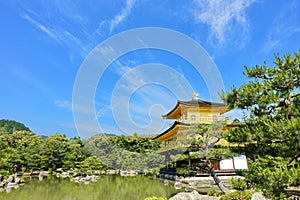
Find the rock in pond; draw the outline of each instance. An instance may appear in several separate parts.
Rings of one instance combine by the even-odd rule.
[[[164,180],[164,185],[168,185],[169,183],[169,181],[168,180]]]
[[[182,192],[177,194],[168,200],[220,200],[218,199],[220,198],[206,195],[201,195],[195,190],[191,192]]]
[[[253,193],[255,194],[252,194],[251,200],[265,200],[265,198],[262,194],[258,193]]]
[[[61,175],[62,178],[67,178],[69,174],[66,172],[62,172]]]
[[[181,192],[177,194],[168,200],[196,200],[200,199],[201,196],[200,195],[197,191],[194,190],[193,192]]]
[[[182,183],[177,181],[177,182],[174,183],[175,190],[176,189],[181,189],[182,187]]]
[[[9,183],[14,183],[15,181],[15,177],[12,175],[11,174],[7,180]]]

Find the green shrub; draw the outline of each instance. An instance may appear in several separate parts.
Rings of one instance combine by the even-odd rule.
[[[189,167],[181,167],[183,168],[178,168],[176,169],[178,174],[181,174],[188,175],[190,171],[189,172]]]
[[[232,192],[224,195],[220,197],[220,200],[251,200],[251,197],[253,193],[250,191],[234,191],[236,192]]]
[[[264,193],[267,197],[276,198],[281,198],[286,197],[286,192],[284,189],[290,186],[298,186],[300,181],[299,174],[300,176],[300,168],[290,168],[290,169],[285,166],[282,166],[270,168],[263,168],[259,166],[253,166],[248,175],[247,178],[251,183],[254,188],[259,189],[264,192]]]
[[[212,196],[219,196],[223,193],[221,191],[217,191],[213,189],[211,190],[207,193],[207,195]]]
[[[8,171],[1,169],[0,171],[0,175],[1,175],[6,178],[8,178],[10,174]]]
[[[160,197],[148,197],[143,200],[168,200],[166,198]]]
[[[229,180],[230,183],[233,189],[240,190],[245,190],[247,187],[247,183],[244,179],[238,178],[233,178]]]

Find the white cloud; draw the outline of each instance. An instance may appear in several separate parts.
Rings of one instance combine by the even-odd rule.
[[[81,9],[80,4],[72,4],[62,1],[54,1],[50,3],[41,3],[41,6],[55,8],[45,15],[45,13],[41,13],[39,10],[31,8],[29,5],[22,5],[23,10],[21,12],[20,16],[26,20],[40,31],[44,33],[52,39],[61,44],[69,54],[71,62],[72,58],[77,56],[77,52],[81,57],[86,57],[93,47],[98,44],[100,38],[106,36],[112,32],[116,26],[123,22],[130,13],[135,3],[135,0],[126,0],[124,6],[120,8],[120,10],[108,20],[103,20],[100,24],[97,30],[89,30],[89,18],[87,17],[85,9]],[[101,3],[84,3],[94,7],[91,13],[96,11],[104,7],[100,7]],[[105,35],[99,34],[101,28],[105,25]],[[69,24],[74,24],[72,28]],[[96,21],[100,19],[92,19]],[[99,14],[98,18],[102,16]]]
[[[126,4],[118,14],[114,16],[107,20],[102,20],[99,24],[99,25],[96,31],[98,34],[102,35],[103,31],[102,29],[107,25],[109,29],[109,33],[110,35],[115,28],[115,27],[124,21],[128,15],[130,15],[133,5],[134,7],[135,1],[136,0],[126,0]]]
[[[130,13],[133,6],[135,2],[135,0],[126,0],[126,5],[118,15],[114,16],[114,17],[110,22],[110,33],[112,32],[114,28],[124,20]]]
[[[266,41],[263,46],[261,50],[263,53],[267,53],[271,51],[274,51],[274,48],[290,38],[295,34],[300,32],[300,24],[298,18],[299,20],[300,15],[297,9],[298,9],[299,5],[299,1],[294,1],[286,5],[281,8],[280,12],[277,13],[270,27],[267,31],[267,36]]]
[[[51,28],[48,26],[42,24],[42,23],[35,20],[33,18],[26,14],[22,15],[21,16],[21,17],[28,21],[36,27],[41,31],[45,33],[51,38],[58,42],[59,43],[63,46],[67,48],[68,52],[70,50],[79,50],[80,54],[84,57],[86,56],[89,51],[89,49],[88,45],[83,44],[82,42],[69,31],[65,30],[60,27]],[[70,59],[74,56],[70,55]]]
[[[52,30],[48,27],[47,27],[44,25],[43,25],[40,23],[32,19],[32,18],[25,14],[26,15],[21,15],[21,17],[25,19],[34,25],[43,32],[47,34],[48,36],[57,41],[59,41],[59,40],[55,34],[54,35],[54,30]]]
[[[94,109],[88,107],[83,105],[77,105],[72,103],[72,102],[65,100],[55,100],[54,103],[55,106],[58,107],[67,109],[74,112],[79,112],[85,114],[94,115],[95,113]]]
[[[111,110],[111,106],[109,105],[107,105],[99,109],[97,113],[97,117],[98,119],[106,115],[109,110]]]
[[[53,92],[48,88],[46,86],[43,81],[42,81],[31,71],[22,67],[12,67],[11,70],[15,75],[16,76],[25,83],[30,85],[31,87],[29,88],[33,88],[46,95],[47,96]]]
[[[71,110],[72,110],[72,103],[68,101],[64,100],[55,100],[54,103],[55,106],[68,109]]]
[[[243,33],[247,32],[248,24],[245,12],[246,8],[256,1],[254,0],[230,0],[226,1],[218,0],[196,0],[195,2],[198,8],[193,11],[196,21],[209,25],[212,34],[212,38],[216,38],[219,44],[226,42],[226,34],[233,29],[236,24],[241,28]]]
[[[127,133],[131,133],[133,129],[139,133],[158,133],[169,124],[160,116],[173,107],[176,103],[176,99],[188,99],[192,98],[193,91],[183,76],[173,69],[162,65],[154,64],[149,64],[147,65],[143,65],[132,69],[123,75],[115,85],[111,100],[111,105],[113,116],[113,118],[121,130]]]
[[[117,64],[116,68],[113,70],[115,70],[114,72],[119,75],[123,75],[131,70],[132,70],[132,68],[128,66],[122,64],[119,60],[117,60],[113,61]]]

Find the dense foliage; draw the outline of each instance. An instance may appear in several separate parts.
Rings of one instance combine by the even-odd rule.
[[[240,178],[233,178],[229,180],[230,183],[232,188],[236,190],[240,190],[242,191],[246,189],[247,189],[247,183],[244,179]]]
[[[155,141],[150,138],[152,137],[147,136],[137,135],[136,133],[132,135],[134,136],[126,136],[122,135],[120,136],[116,136],[112,135],[108,136],[108,140],[113,143],[113,144],[119,148],[121,148],[132,152],[143,153],[150,153],[159,149],[160,147],[160,143]]]
[[[32,132],[22,124],[14,121],[6,120],[1,120],[2,124],[5,128],[1,129],[0,136],[0,174],[7,175],[14,172],[16,165],[22,172],[29,172],[43,170],[48,170],[53,171],[62,168],[62,170],[77,169],[79,173],[83,173],[110,168],[127,169],[146,169],[158,167],[162,160],[160,156],[150,153],[157,150],[160,144],[154,141],[148,136],[140,137],[136,135],[132,136],[117,136],[100,134],[88,140],[84,141],[79,138],[73,138],[69,139],[63,134],[57,134],[47,137],[38,136]]]
[[[55,170],[59,168],[68,169],[78,167],[76,168],[81,168],[82,164],[87,159],[91,159],[91,154],[84,148],[81,140],[77,138],[70,139],[68,140],[65,135],[60,134],[56,134],[45,139],[40,136],[35,135],[33,132],[27,131],[16,131],[11,134],[0,134],[0,144],[1,148],[0,153],[0,171],[7,171],[10,173],[14,172],[15,165],[21,170],[27,172],[38,170]]]
[[[251,114],[239,127],[229,132],[226,137],[228,141],[242,143],[239,147],[232,150],[239,153],[244,153],[252,160],[249,171],[246,175],[246,180],[254,187],[263,190],[266,195],[273,198],[283,198],[286,194],[284,188],[291,186],[299,186],[299,178],[300,150],[300,51],[293,55],[288,54],[282,57],[275,55],[274,67],[268,67],[265,62],[262,66],[256,66],[252,68],[245,67],[245,74],[250,80],[239,88],[233,87],[231,91],[223,94],[223,98],[231,108],[239,108],[248,110]]]
[[[220,200],[251,200],[251,199],[253,192],[249,191],[241,191],[237,190],[239,191],[232,192],[224,195],[220,197]]]
[[[163,157],[154,152],[159,148],[159,143],[154,141],[148,136],[140,137],[136,135],[134,136],[108,136],[101,134],[92,137],[92,138],[86,141],[85,146],[92,154],[96,156],[108,166],[112,168],[122,169],[127,170],[132,169],[136,169],[140,170],[158,168],[163,162]]]

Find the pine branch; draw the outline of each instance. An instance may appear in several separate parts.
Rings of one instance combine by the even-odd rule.
[[[221,138],[219,138],[214,142],[212,142],[209,146],[209,148],[213,148],[216,143],[220,141]]]
[[[288,166],[295,160],[300,157],[300,153],[297,154],[285,165]]]
[[[300,93],[297,94],[293,95],[292,94],[291,98],[296,98],[294,97],[300,96]],[[300,80],[299,81],[300,83]]]

